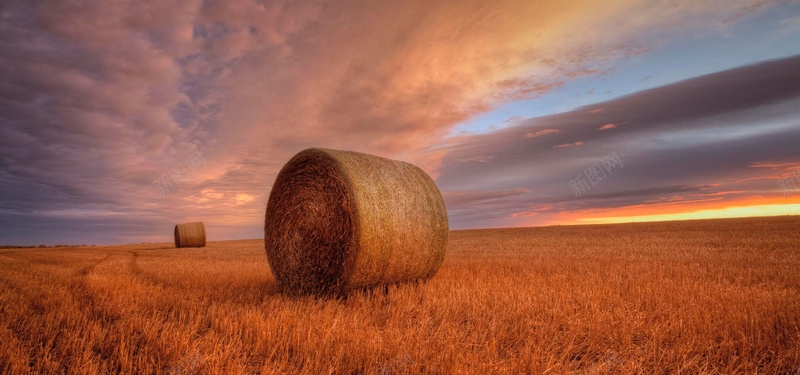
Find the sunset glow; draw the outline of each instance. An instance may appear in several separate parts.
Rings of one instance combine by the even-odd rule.
[[[800,3],[779,1],[519,1],[297,2],[227,1],[97,2],[91,6],[11,0],[0,6],[0,72],[0,244],[67,243],[122,243],[169,240],[173,223],[203,219],[211,240],[261,238],[269,191],[281,167],[296,153],[311,146],[351,150],[412,162],[432,176],[444,196],[452,229],[693,219],[800,214],[800,84]]]
[[[582,222],[599,224],[604,223],[650,222],[657,221],[690,220],[701,219],[726,218],[757,217],[766,216],[797,215],[800,211],[800,204],[777,204],[775,205],[752,206],[738,207],[732,207],[720,209],[701,210],[690,212],[622,217],[586,218],[578,219]]]

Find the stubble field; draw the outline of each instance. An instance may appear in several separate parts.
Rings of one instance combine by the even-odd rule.
[[[211,242],[207,248],[175,249],[172,244],[0,250],[0,373],[340,373],[579,373],[796,373],[800,364],[800,217],[782,217],[686,222],[451,231],[446,260],[437,275],[429,281],[353,293],[346,299],[285,296],[279,293],[269,271],[262,240]]]

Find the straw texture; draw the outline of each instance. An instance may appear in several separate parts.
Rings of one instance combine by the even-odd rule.
[[[285,165],[277,177],[270,195],[265,216],[265,247],[270,267],[277,282],[288,293],[343,293],[355,289],[427,278],[435,274],[443,262],[448,236],[448,218],[441,194],[431,178],[419,168],[407,163],[355,152],[314,148],[301,151]]]
[[[206,231],[203,222],[194,222],[190,223],[178,224],[175,227],[174,232],[175,248],[188,247],[205,247],[206,243]]]

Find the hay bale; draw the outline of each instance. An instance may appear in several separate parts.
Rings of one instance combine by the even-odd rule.
[[[356,152],[311,148],[298,153],[280,170],[270,194],[265,217],[265,248],[272,273],[281,288],[289,293],[345,293],[349,290],[427,278],[435,274],[443,262],[449,229],[447,214],[442,196],[432,179],[422,170],[411,164]]]
[[[195,222],[191,223],[177,224],[174,230],[174,239],[176,248],[187,247],[205,247],[206,243],[206,231],[203,222]]]

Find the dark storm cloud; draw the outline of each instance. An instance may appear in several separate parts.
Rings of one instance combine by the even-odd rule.
[[[457,138],[444,148],[445,153],[437,182],[445,190],[462,190],[467,187],[488,195],[494,190],[524,189],[529,191],[481,205],[481,210],[472,210],[473,204],[451,199],[447,208],[472,212],[467,225],[479,222],[483,212],[492,212],[491,217],[498,216],[497,212],[562,212],[658,203],[676,195],[688,200],[701,198],[728,189],[751,191],[728,197],[774,193],[777,187],[770,179],[735,187],[733,181],[762,174],[766,171],[750,168],[753,163],[769,161],[798,161],[800,145],[800,84],[800,55],[699,77],[555,115],[524,120],[522,125],[487,134]],[[613,151],[625,164],[577,198],[568,183]],[[456,220],[455,226],[465,225]]]

